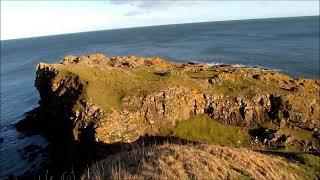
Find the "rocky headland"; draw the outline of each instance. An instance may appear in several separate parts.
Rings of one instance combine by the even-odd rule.
[[[203,142],[216,143],[217,136],[221,137],[217,144],[255,148],[282,148],[290,150],[319,153],[320,145],[320,80],[297,79],[281,73],[256,68],[234,67],[226,65],[214,66],[197,64],[192,62],[180,64],[168,62],[160,58],[154,57],[120,56],[110,57],[100,54],[92,54],[87,56],[67,56],[58,64],[38,63],[35,84],[40,94],[40,107],[24,121],[17,124],[18,129],[31,128],[37,127],[52,137],[57,136],[67,138],[73,141],[107,144],[122,143],[131,143],[145,136],[174,136],[184,139]],[[257,179],[261,176],[255,172],[249,172]],[[242,174],[235,170],[235,177]],[[178,152],[180,147],[172,146]],[[288,178],[296,176],[288,173]],[[157,151],[161,151],[161,147],[156,147]],[[198,134],[191,134],[199,129]],[[172,174],[167,177],[177,177]],[[199,150],[193,149],[191,153]]]
[[[315,132],[320,132],[320,81],[307,79],[295,79],[283,74],[259,69],[253,69],[241,67],[197,65],[193,63],[179,64],[170,63],[158,58],[147,58],[131,56],[125,57],[106,57],[100,54],[76,57],[72,56],[65,57],[60,64],[50,64],[40,63],[37,68],[37,74],[35,83],[41,97],[40,105],[42,110],[46,112],[48,123],[60,123],[70,125],[74,139],[79,140],[82,135],[87,136],[89,130],[92,134],[92,140],[105,143],[126,142],[131,142],[145,135],[161,135],[169,128],[175,126],[178,121],[186,120],[193,116],[206,114],[213,119],[226,124],[251,127],[261,125],[270,122],[280,127],[298,128]]]

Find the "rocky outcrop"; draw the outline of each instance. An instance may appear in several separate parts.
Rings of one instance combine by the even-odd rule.
[[[313,138],[306,138],[306,136],[300,136],[294,132],[286,132],[288,133],[281,132],[281,130],[265,128],[260,127],[260,128],[253,129],[249,130],[249,134],[251,135],[251,144],[256,145],[260,147],[267,147],[275,149],[285,149],[289,150],[290,148],[295,147],[295,149],[299,149],[300,151],[309,152],[320,153],[320,149],[319,145],[320,139],[320,134],[318,133],[313,133]],[[300,139],[303,138],[305,139]]]
[[[241,67],[197,65],[192,63],[182,64],[169,63],[159,58],[146,58],[133,56],[123,57],[106,57],[100,54],[79,57],[71,56],[65,57],[60,64],[39,64],[35,84],[40,93],[40,103],[42,114],[46,114],[46,123],[53,127],[64,126],[73,138],[77,140],[86,140],[106,143],[123,142],[131,142],[146,134],[153,135],[164,135],[179,121],[185,120],[197,115],[208,114],[211,118],[227,124],[242,126],[256,126],[270,121],[282,127],[300,128],[316,132],[320,132],[320,96],[320,85],[319,80],[295,79],[279,73],[258,69],[252,69]]]

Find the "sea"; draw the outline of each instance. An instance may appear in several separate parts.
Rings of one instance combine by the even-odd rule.
[[[296,78],[306,78],[319,79],[319,15],[309,17],[280,18],[266,19],[244,20],[217,22],[210,22],[143,27],[98,31],[19,39],[1,41],[1,136],[3,140],[0,144],[0,179],[10,175],[15,176],[40,167],[44,159],[40,153],[33,152],[31,158],[24,155],[30,151],[24,149],[33,145],[44,147],[49,143],[41,135],[34,135],[26,136],[16,131],[12,125],[25,117],[25,113],[38,106],[39,95],[34,85],[36,66],[38,62],[57,63],[66,55],[84,55],[92,53],[102,53],[108,56],[125,55],[150,56],[159,57],[175,62],[187,62],[191,61],[204,64],[217,65],[226,64],[236,66],[242,66],[264,68],[288,74]]]

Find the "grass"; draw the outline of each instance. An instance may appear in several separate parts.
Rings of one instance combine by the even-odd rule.
[[[278,132],[284,134],[288,136],[289,135],[293,137],[294,139],[298,140],[302,140],[306,142],[310,142],[315,145],[318,146],[320,146],[320,144],[319,140],[314,137],[314,133],[312,131],[308,131],[300,129],[284,128],[280,128]],[[296,148],[295,146],[286,145],[288,151],[297,149]],[[319,162],[320,164],[320,161]]]
[[[250,99],[256,95],[257,94],[265,94],[270,93],[281,92],[281,89],[271,84],[267,84],[259,80],[251,79],[235,79],[237,80],[231,79],[233,80],[226,80],[218,83],[212,86],[211,90],[212,92],[225,95],[229,97],[244,97]]]
[[[107,69],[103,69],[96,67],[89,68],[84,66],[69,65],[67,68],[61,65],[56,65],[56,68],[59,69],[59,76],[54,79],[58,82],[64,79],[68,76],[79,76],[86,89],[87,95],[94,103],[106,109],[120,109],[122,105],[122,98],[129,96],[141,96],[157,91],[166,89],[170,87],[177,86],[190,87],[190,89],[194,89],[203,90],[203,85],[195,80],[179,75],[172,75],[169,73],[164,73],[151,67],[140,67],[136,68],[131,71],[127,71],[120,68]],[[132,107],[132,109],[138,109],[133,107]]]
[[[218,94],[222,94],[231,97],[238,97],[240,96],[248,98],[252,98],[255,94],[260,93],[268,93],[272,92],[273,93],[277,92],[281,93],[282,91],[280,88],[275,85],[271,83],[266,83],[260,80],[257,80],[252,78],[244,77],[243,75],[239,75],[214,72],[215,71],[198,71],[200,72],[187,71],[186,73],[187,77],[195,79],[215,79],[216,81],[214,84],[213,82],[211,87],[210,85],[210,91],[213,93]]]
[[[297,169],[293,168],[289,166],[285,166],[288,172],[297,174],[301,177],[304,177],[304,179],[319,179],[320,177],[320,157],[311,154],[303,153],[294,153],[296,159],[302,164],[303,164],[304,168],[303,169],[305,170]]]
[[[226,125],[213,120],[209,117],[205,115],[195,116],[188,120],[179,122],[176,127],[172,129],[173,134],[171,135],[173,136],[189,140],[196,141],[205,142],[223,145],[244,146],[250,146],[249,140],[250,136],[247,129],[235,126]]]
[[[307,166],[297,162],[289,161],[281,157],[277,157],[272,155],[263,154],[242,148],[223,147],[223,146],[199,144],[200,145],[188,144],[174,144],[166,143],[164,144],[145,147],[143,146],[138,146],[132,150],[118,153],[96,163],[87,170],[82,176],[81,180],[90,179],[180,179],[269,179],[315,179],[319,178],[319,174],[316,169],[312,169]]]
[[[320,158],[319,156],[311,155],[313,154],[302,153],[298,153],[297,155],[298,157],[302,162],[304,164],[310,168],[312,169],[319,170],[320,170]],[[319,171],[318,173],[320,173]]]
[[[200,115],[192,117],[188,120],[178,122],[176,126],[171,129],[172,133],[172,136],[178,137],[184,139],[201,142],[207,142],[205,143],[224,145],[239,147],[244,147],[259,150],[268,150],[284,152],[301,152],[300,147],[292,145],[285,143],[285,149],[276,149],[269,147],[264,147],[252,144],[250,141],[251,135],[250,137],[249,131],[254,128],[246,127],[241,127],[223,124],[212,119],[206,115]],[[292,137],[298,141],[312,142],[314,145],[319,146],[319,140],[314,137],[313,132],[305,130],[300,129],[284,128],[279,128],[271,123],[267,123],[261,126],[265,127],[278,130],[277,133]]]
[[[191,78],[197,78],[195,79],[202,78],[215,78],[217,75],[217,73],[208,71],[200,72],[195,72],[189,71],[185,73],[187,74],[186,75]]]
[[[299,152],[280,152],[273,150],[271,151],[266,148],[260,152],[249,150],[250,145],[248,132],[249,128],[244,128],[227,125],[214,121],[207,116],[202,115],[193,117],[185,121],[180,121],[172,131],[172,136],[194,141],[205,142],[198,144],[173,144],[168,142],[164,144],[157,144],[149,146],[137,146],[129,151],[120,152],[94,164],[82,175],[82,180],[91,179],[194,179],[213,179],[217,178],[224,179],[228,178],[231,179],[320,179],[320,157],[311,154]],[[293,130],[292,134],[301,138],[310,138],[310,134],[306,132],[298,130]],[[283,129],[283,133],[287,132],[290,133],[290,129]],[[271,124],[265,124],[269,127],[275,127]],[[283,158],[281,154],[285,154]]]
[[[320,177],[320,157],[313,155],[309,153],[301,152],[299,148],[291,145],[287,144],[285,149],[276,149],[265,147],[257,146],[253,146],[250,142],[249,128],[243,128],[235,126],[226,125],[213,120],[210,117],[202,115],[204,116],[196,116],[188,120],[178,122],[175,128],[172,128],[173,136],[189,140],[201,142],[205,142],[210,144],[223,145],[237,147],[243,147],[254,150],[258,150],[270,154],[284,153],[287,154],[289,160],[293,159],[303,165],[303,168],[295,168],[291,166],[285,165],[275,167],[282,168],[291,173],[296,174],[304,179],[316,179]],[[285,128],[280,129],[272,123],[268,123],[261,125],[267,128],[278,129],[278,133],[289,135],[293,137],[297,140],[312,141],[315,145],[319,145],[319,141],[314,137],[312,132],[304,130],[299,129]]]

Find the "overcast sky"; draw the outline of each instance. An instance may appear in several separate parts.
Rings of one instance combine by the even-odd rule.
[[[189,1],[175,0],[164,0],[155,2],[150,0],[124,1],[114,0],[88,1],[1,1],[1,40],[40,36],[58,34],[119,28],[143,26],[197,22],[230,20],[264,18],[302,16],[319,15],[319,1],[304,0],[298,1],[273,1],[269,0],[259,1],[224,1],[212,0],[208,1],[198,0]]]

